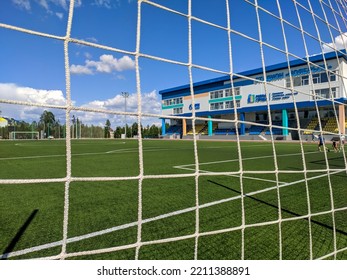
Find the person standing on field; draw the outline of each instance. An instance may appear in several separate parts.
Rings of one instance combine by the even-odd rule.
[[[335,153],[338,152],[338,145],[336,140],[334,138],[332,141],[332,146]]]
[[[319,134],[318,139],[318,151],[322,151],[321,148],[322,147],[324,147],[324,141],[325,141],[323,136],[321,135],[323,134]],[[331,151],[326,147],[325,147],[328,151],[329,152]]]

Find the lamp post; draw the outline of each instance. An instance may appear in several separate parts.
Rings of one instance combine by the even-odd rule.
[[[121,92],[122,97],[124,97],[125,101],[125,112],[127,112],[127,98],[129,97],[129,93],[127,92]],[[127,138],[127,131],[126,127],[127,127],[126,115],[124,116],[125,118],[125,138]]]

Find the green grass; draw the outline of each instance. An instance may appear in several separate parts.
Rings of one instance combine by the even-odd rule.
[[[199,259],[240,259],[243,255],[245,259],[279,259],[281,250],[283,259],[302,259],[319,258],[334,252],[335,248],[342,251],[336,255],[336,259],[347,259],[347,209],[346,172],[337,170],[346,168],[343,153],[327,153],[327,160],[331,171],[328,177],[325,153],[318,153],[316,145],[304,143],[304,163],[299,143],[275,143],[276,162],[271,142],[240,142],[242,160],[240,160],[237,142],[198,141],[197,145],[201,176],[195,177],[194,142],[188,141],[143,140],[143,175],[160,175],[187,174],[187,177],[165,178],[145,178],[139,182],[137,177],[140,173],[138,142],[134,140],[72,140],[72,154],[71,171],[73,177],[130,177],[130,180],[94,181],[74,181],[69,184],[69,204],[68,239],[78,238],[67,244],[67,253],[73,253],[111,248],[116,250],[70,257],[70,259],[135,259],[138,235],[139,199],[139,183],[141,183],[141,239],[143,243],[139,251],[139,259],[193,259],[195,254],[195,232],[200,231],[197,254]],[[42,245],[47,246],[8,258],[14,259],[24,259],[59,255],[62,248],[64,211],[65,183],[31,183],[25,184],[0,184],[0,254],[12,253]],[[0,141],[0,179],[11,179],[65,178],[67,165],[65,141],[54,140],[50,141]],[[208,174],[208,172],[232,172],[228,175]],[[343,209],[331,214],[332,200],[335,209]],[[195,206],[198,201],[200,207],[197,213]],[[240,170],[245,171],[240,178]],[[303,171],[306,167],[306,180]],[[276,188],[278,180],[280,188]],[[283,221],[278,223],[280,216]]]

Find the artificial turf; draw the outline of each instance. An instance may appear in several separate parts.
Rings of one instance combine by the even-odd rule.
[[[15,259],[44,257],[58,255],[62,248],[65,194],[67,190],[69,205],[67,235],[68,241],[66,251],[69,259],[134,259],[140,231],[139,259],[193,259],[197,248],[197,259],[241,259],[243,254],[245,259],[301,259],[332,258],[347,259],[347,213],[346,162],[343,153],[329,153],[317,152],[316,143],[293,143],[197,141],[195,148],[193,141],[143,140],[143,149],[140,154],[138,140],[72,140],[71,145],[71,181],[66,189],[66,182],[13,184],[0,183],[0,250],[3,258]],[[0,179],[28,179],[67,178],[66,144],[64,140],[39,141],[0,141]],[[89,252],[83,256],[73,255],[79,252]],[[29,248],[37,248],[28,252],[21,251]],[[197,247],[195,240],[198,235]]]

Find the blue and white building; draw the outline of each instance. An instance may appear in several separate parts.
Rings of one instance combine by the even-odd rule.
[[[254,135],[261,134],[265,136],[270,134],[279,135],[287,139],[296,139],[298,130],[293,128],[297,128],[300,122],[300,128],[306,128],[310,130],[321,130],[336,133],[345,133],[346,123],[346,112],[345,107],[347,103],[346,87],[347,83],[347,57],[345,51],[327,53],[282,63],[262,68],[255,69],[236,74],[231,79],[230,75],[214,79],[207,80],[193,84],[194,103],[191,92],[190,85],[185,85],[159,91],[162,98],[162,114],[171,117],[162,119],[163,125],[169,121],[171,126],[168,132],[163,129],[163,135],[173,133],[180,133],[183,137],[191,134],[192,121],[188,118],[172,118],[172,116],[191,117],[194,105],[196,117],[205,118],[195,120],[196,132],[207,136],[224,135],[232,135],[238,130],[240,136]],[[240,121],[236,126],[234,113]],[[273,126],[271,130],[268,126],[270,119]],[[322,121],[318,129],[317,127],[318,119]],[[299,120],[296,118],[296,108],[299,114]]]

